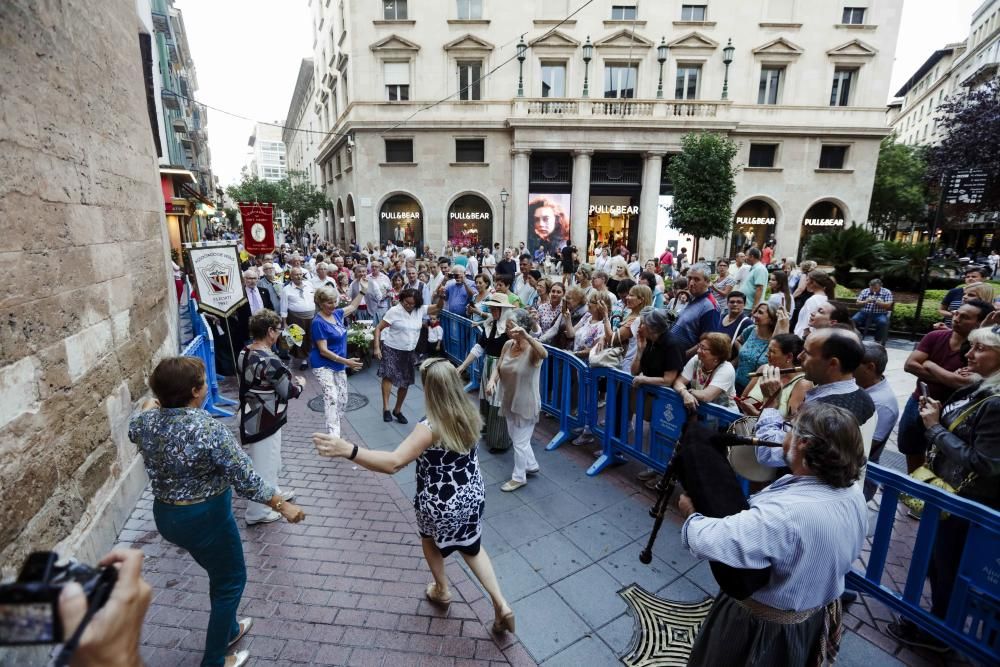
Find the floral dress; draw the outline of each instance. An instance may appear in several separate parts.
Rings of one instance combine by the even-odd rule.
[[[485,488],[478,461],[477,447],[473,446],[468,453],[463,454],[432,445],[418,457],[416,467],[416,479],[417,485],[414,504],[418,528],[422,537],[432,538],[444,557],[457,550],[473,556],[479,553],[481,536],[481,522],[485,504]],[[433,431],[432,425],[425,419],[419,422]]]

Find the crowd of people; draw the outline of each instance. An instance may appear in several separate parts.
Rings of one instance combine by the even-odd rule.
[[[393,475],[415,461],[417,486],[414,504],[423,552],[432,576],[424,594],[432,603],[446,605],[453,599],[443,560],[457,550],[483,586],[495,607],[494,632],[514,631],[515,621],[481,541],[485,491],[477,453],[480,444],[498,452],[513,448],[510,479],[499,488],[514,493],[541,470],[530,442],[541,413],[540,374],[552,348],[574,355],[590,364],[629,373],[632,385],[672,388],[692,414],[705,402],[736,413],[760,444],[752,452],[755,484],[749,511],[711,519],[682,494],[683,542],[695,555],[743,568],[772,567],[771,581],[745,601],[719,595],[692,654],[693,664],[760,664],[778,656],[793,665],[836,654],[836,642],[825,641],[849,597],[843,579],[862,547],[869,517],[864,505],[878,490],[864,479],[865,460],[877,461],[894,428],[911,472],[925,465],[963,496],[1000,509],[1000,328],[986,269],[972,268],[942,304],[943,321],[915,347],[904,367],[918,382],[902,413],[885,378],[887,354],[884,344],[894,297],[876,278],[857,296],[854,316],[835,298],[833,277],[809,262],[780,261],[752,246],[729,261],[688,263],[686,251],[644,261],[626,249],[599,249],[594,265],[567,256],[568,265],[520,248],[445,248],[440,256],[412,248],[316,245],[244,260],[247,302],[237,314],[231,370],[241,383],[239,439],[201,409],[207,389],[205,369],[196,358],[167,358],[159,363],[149,381],[153,395],[131,420],[129,436],[141,451],[151,481],[156,525],[165,539],[187,550],[208,574],[211,606],[202,665],[243,665],[248,652],[226,653],[250,630],[253,620],[236,618],[247,570],[231,504],[232,490],[248,499],[246,524],[304,520],[293,490],[280,487],[281,435],[289,401],[300,396],[307,381],[295,372],[310,367],[324,399],[326,431],[313,437],[321,456],[344,458],[370,470]],[[348,354],[347,323],[360,320],[372,323],[384,420],[407,424],[405,400],[419,368],[425,415],[393,452],[373,452],[340,437],[350,371],[363,363]],[[941,524],[931,560],[932,613],[945,616],[968,525],[955,518]],[[477,338],[469,356],[456,365],[432,352],[441,335],[436,320],[442,310],[473,321]],[[945,645],[902,618],[887,631],[902,642],[938,650]],[[479,369],[479,410],[466,396],[462,376],[475,363]],[[287,345],[281,332],[296,323],[305,333],[301,345]],[[650,405],[638,405],[633,394],[630,419],[651,420]],[[656,489],[657,471],[643,470],[639,479]],[[134,557],[111,556],[134,570]]]

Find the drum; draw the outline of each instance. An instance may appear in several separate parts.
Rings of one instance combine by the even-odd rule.
[[[757,482],[770,482],[776,479],[778,470],[772,467],[762,465],[757,460],[755,447],[742,445],[729,447],[728,459],[736,473],[748,481]],[[732,423],[726,431],[730,434],[747,438],[753,437],[758,417],[744,416]]]

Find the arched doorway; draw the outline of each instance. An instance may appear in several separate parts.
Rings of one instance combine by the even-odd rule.
[[[809,240],[813,236],[844,228],[847,217],[847,213],[842,204],[833,200],[826,199],[817,202],[810,206],[803,217],[800,235],[798,257],[801,261],[803,252]]]
[[[389,197],[382,203],[379,212],[379,220],[380,242],[383,246],[391,240],[396,246],[402,246],[422,248],[423,242],[423,219],[421,206],[412,196],[404,194],[397,194]]]
[[[349,244],[357,241],[356,218],[353,196],[349,194],[346,200],[346,239]]]
[[[447,230],[449,244],[456,248],[466,247],[471,248],[477,246],[491,247],[493,240],[493,214],[489,203],[483,198],[474,194],[467,194],[458,197],[454,200],[448,210]]]
[[[344,207],[342,200],[338,197],[335,210],[335,219],[334,223],[336,227],[338,239],[341,243],[348,244],[351,240],[346,237],[346,233]]]
[[[732,256],[739,252],[744,252],[754,246],[761,250],[766,243],[774,238],[777,220],[777,214],[773,206],[763,199],[755,198],[747,201],[740,206],[734,217],[731,251]]]

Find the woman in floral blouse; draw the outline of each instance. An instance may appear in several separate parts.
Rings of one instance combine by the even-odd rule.
[[[143,458],[154,498],[153,513],[157,527],[164,539],[187,550],[208,575],[211,606],[202,667],[232,667],[244,664],[250,656],[246,650],[226,656],[227,649],[237,642],[252,626],[252,618],[237,620],[237,610],[246,581],[246,571],[241,540],[232,511],[232,490],[250,500],[268,505],[290,522],[297,523],[305,517],[301,508],[285,500],[253,470],[251,461],[228,428],[202,409],[208,391],[204,363],[196,357],[173,357],[162,360],[153,371],[148,383],[157,400],[147,399],[129,424],[129,439],[137,445]]]

